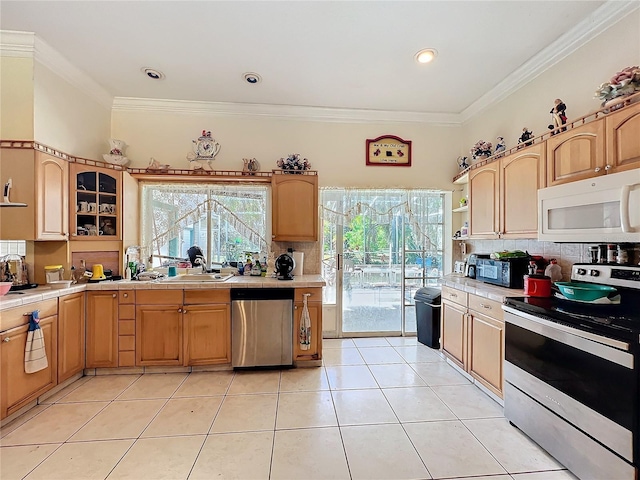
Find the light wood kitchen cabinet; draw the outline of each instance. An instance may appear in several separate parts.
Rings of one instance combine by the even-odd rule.
[[[606,145],[606,157],[605,172],[613,173],[638,168],[640,167],[640,103],[636,103],[626,108],[608,115],[605,119]]]
[[[118,367],[118,293],[114,291],[88,291],[87,295],[86,318],[86,368]]]
[[[448,287],[443,287],[443,295],[441,315],[441,336],[443,353],[457,366],[490,391],[499,397],[503,398],[504,329],[503,313],[500,303],[477,295],[463,293],[453,301],[447,298],[448,294],[456,291]],[[459,303],[462,299],[466,301],[465,306]]]
[[[138,290],[136,294],[135,342],[136,366],[183,366],[183,290]]]
[[[470,217],[469,236],[473,238],[537,238],[538,218],[537,190],[546,186],[545,174],[546,166],[545,158],[546,154],[544,144],[537,144],[518,151],[515,153],[479,168],[471,171],[469,175]]]
[[[64,296],[58,299],[58,344],[57,342],[58,354],[57,382],[61,383],[76,374],[83,371],[85,364],[85,292],[78,293]]]
[[[3,186],[11,177],[12,183],[10,201],[16,203],[25,203],[27,207],[17,208],[3,208],[1,218],[2,239],[7,240],[68,240],[68,215],[69,195],[68,180],[69,164],[66,160],[29,149],[19,149],[3,148],[0,153],[2,157],[0,168]]]
[[[184,319],[184,366],[219,364],[227,364],[231,362],[231,330],[230,307],[230,289],[217,289],[215,290],[185,290],[183,311]]]
[[[2,366],[0,374],[0,389],[1,393],[0,418],[4,418],[16,411],[53,387],[57,384],[57,314],[48,316],[41,316],[39,323],[44,336],[45,349],[47,355],[48,367],[35,373],[27,374],[24,369],[25,348],[28,331],[28,324],[7,330],[0,335],[0,357]]]
[[[469,196],[469,236],[473,238],[488,238],[493,239],[498,237],[499,231],[499,196],[500,162],[496,161],[479,168],[471,170],[469,176],[468,192]]]
[[[320,337],[322,334],[322,288],[295,288],[294,311],[294,322],[293,349],[294,361],[301,360],[318,360],[322,358],[322,342]],[[311,325],[310,349],[306,350],[300,348],[299,338],[300,326],[304,305],[304,294],[310,294],[307,298],[307,304]]]
[[[70,174],[71,181],[70,222],[71,237],[75,240],[89,240],[93,241],[118,240],[122,238],[121,216],[122,172],[117,170],[74,163],[71,165]]]
[[[314,242],[318,240],[318,177],[315,172],[307,171],[303,174],[288,174],[281,171],[274,171],[272,178],[272,236],[274,241],[299,241]]]
[[[131,367],[135,366],[135,290],[120,290],[118,293],[119,302],[118,313],[118,367]]]
[[[550,137],[546,142],[547,150],[547,187],[594,177],[605,173],[605,119],[600,119]]]
[[[463,368],[466,362],[466,308],[459,305],[443,299],[442,302],[441,314],[442,320],[441,337],[442,349],[445,354],[459,366]]]
[[[522,150],[500,160],[499,199],[499,238],[536,238],[538,229],[538,213],[537,190],[546,187],[546,153],[544,144],[538,144]]]

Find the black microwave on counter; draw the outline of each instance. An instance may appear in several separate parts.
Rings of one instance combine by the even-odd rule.
[[[524,288],[524,276],[528,273],[529,257],[514,258],[498,260],[483,258],[477,258],[476,275],[476,279],[488,283],[503,287],[509,288],[520,289]]]

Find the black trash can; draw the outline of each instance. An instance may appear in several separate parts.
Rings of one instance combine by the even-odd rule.
[[[417,338],[419,342],[432,348],[440,349],[440,322],[441,300],[441,287],[422,287],[416,291],[414,298],[416,308]]]

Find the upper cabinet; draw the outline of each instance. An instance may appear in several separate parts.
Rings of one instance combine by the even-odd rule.
[[[4,240],[66,240],[68,236],[68,181],[69,163],[63,159],[30,149],[2,148],[1,181],[4,186],[11,178],[10,202],[15,203],[25,203],[27,207],[6,207],[2,209],[0,238]]]
[[[318,177],[316,172],[307,171],[302,174],[283,173],[275,170],[272,179],[272,233],[274,241],[300,241],[314,242],[318,240]]]
[[[500,161],[495,161],[479,168],[472,170],[469,175],[469,179],[468,190],[470,199],[469,206],[469,236],[473,238],[497,238],[499,231],[499,204],[498,199],[499,191],[498,187],[500,175],[499,168]]]
[[[600,119],[551,137],[546,141],[547,149],[547,186],[551,186],[589,178],[605,173],[605,119]]]
[[[500,180],[499,185],[500,191],[499,200],[500,238],[533,238],[537,237],[538,215],[537,190],[546,187],[545,176],[546,163],[545,158],[545,145],[541,143],[522,150],[500,160]]]
[[[77,240],[118,240],[122,238],[121,226],[120,203],[122,184],[122,172],[113,169],[90,166],[73,163],[71,167],[71,184],[70,221],[71,236]]]
[[[606,160],[605,170],[612,173],[627,170],[638,168],[640,167],[640,103],[636,103],[629,107],[611,114],[605,118],[606,141]]]
[[[473,170],[469,174],[469,187],[470,237],[491,239],[502,238],[535,238],[537,234],[537,190],[545,187],[545,145],[541,143],[521,150],[513,154]]]

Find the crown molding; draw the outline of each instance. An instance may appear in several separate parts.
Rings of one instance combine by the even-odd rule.
[[[201,114],[227,116],[248,116],[281,118],[312,121],[343,123],[425,123],[443,126],[456,126],[460,124],[459,114],[448,114],[413,112],[332,108],[285,105],[234,103],[168,100],[126,97],[115,97],[113,103],[113,111],[123,111],[134,112],[138,111],[175,113],[180,114]]]
[[[35,50],[35,34],[31,32],[14,31],[0,30],[0,55],[4,57],[33,58]]]
[[[108,109],[112,107],[112,96],[102,87],[84,72],[75,66],[57,51],[34,33],[2,30],[0,34],[0,55],[9,57],[30,58],[46,67],[63,79],[89,96]]]
[[[461,122],[466,122],[479,114],[484,110],[496,104],[526,85],[545,71],[555,65],[616,23],[639,8],[640,4],[637,0],[629,1],[609,0],[547,47],[543,49],[526,62],[488,92],[475,101],[460,114]]]

